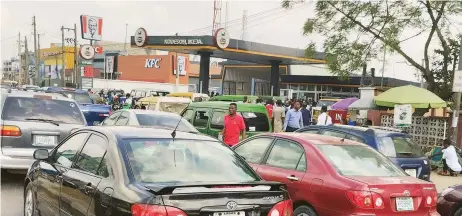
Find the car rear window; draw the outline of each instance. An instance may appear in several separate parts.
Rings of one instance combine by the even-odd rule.
[[[413,142],[411,138],[406,136],[395,136],[391,137],[382,137],[378,138],[379,144],[379,151],[385,155],[389,157],[424,157],[424,153],[423,152],[419,146]]]
[[[269,130],[269,122],[266,113],[250,112],[241,112],[241,116],[243,116],[246,127],[246,131],[251,131],[249,132],[255,131],[264,132],[268,132]]]
[[[136,114],[137,119],[140,125],[145,126],[156,126],[169,128],[174,129],[180,120],[180,118],[181,118],[181,122],[178,126],[178,131],[189,132],[193,132],[198,133],[199,131],[185,119],[178,116],[168,115],[169,116],[164,115],[154,114]]]
[[[229,148],[218,142],[211,141],[176,139],[174,141],[171,139],[123,139],[130,170],[127,171],[131,173],[136,181],[146,183],[170,183],[215,182],[244,182],[260,180],[253,170],[248,166],[244,160]]]
[[[387,158],[373,149],[369,147],[361,145],[317,145],[317,147],[336,170],[340,174],[346,176],[357,176],[372,177],[376,176],[385,177],[396,177],[407,176],[404,172],[391,161]]]
[[[69,97],[70,94],[70,98],[74,99],[78,104],[92,104],[91,98],[89,94],[87,93],[78,93],[70,91],[65,91],[62,93]]]
[[[74,124],[83,125],[84,121],[82,114],[77,104],[71,101],[56,100],[50,99],[37,98],[15,97],[8,97],[5,102],[2,114],[2,120],[21,121],[30,121],[26,119],[40,119],[49,120],[53,121],[57,123]]]

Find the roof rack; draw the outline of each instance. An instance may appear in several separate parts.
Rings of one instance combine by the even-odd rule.
[[[368,126],[368,128],[382,130],[386,131],[395,132],[404,133],[404,130],[396,128],[387,127],[377,126]]]

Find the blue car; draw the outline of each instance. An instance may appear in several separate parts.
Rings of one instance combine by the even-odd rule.
[[[391,128],[369,127],[350,126],[342,125],[330,125],[326,126],[322,125],[312,125],[298,130],[295,132],[302,133],[311,133],[348,139],[364,143],[377,150],[386,156],[403,169],[408,174],[423,180],[430,181],[430,175],[431,171],[430,162],[418,145],[414,143],[409,135],[401,132],[398,130],[392,130]]]
[[[65,95],[73,99],[78,103],[81,110],[82,111],[89,126],[97,125],[101,122],[108,116],[111,114],[111,105],[95,104],[94,101],[86,90],[70,88],[56,87],[47,87],[46,91],[64,94]]]

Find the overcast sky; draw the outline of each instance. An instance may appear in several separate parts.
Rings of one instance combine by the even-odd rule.
[[[40,44],[41,48],[49,47],[50,43],[61,43],[61,26],[72,28],[76,22],[80,41],[80,25],[79,16],[83,14],[103,17],[103,40],[123,43],[125,39],[125,27],[128,22],[128,35],[132,36],[137,28],[144,27],[150,35],[172,35],[176,33],[183,35],[196,35],[211,34],[211,29],[213,13],[213,1],[122,1],[9,1],[1,0],[1,59],[5,60],[17,55],[17,47],[18,33],[21,32],[22,41],[27,35],[29,50],[33,47],[32,26],[32,16],[36,15],[37,30],[40,35]],[[323,41],[322,37],[311,36],[307,37],[302,35],[302,27],[305,20],[313,14],[312,4],[307,4],[288,11],[280,8],[280,0],[264,1],[239,1],[228,1],[228,10],[224,9],[227,2],[223,1],[222,10],[222,23],[224,24],[226,11],[228,11],[228,30],[233,38],[241,38],[241,32],[243,11],[246,10],[249,17],[247,27],[246,40],[296,48],[303,48],[311,41],[319,43]],[[408,80],[415,80],[414,74],[415,70],[404,63],[404,59],[398,56],[388,56],[385,72],[385,76]],[[416,59],[421,59],[423,55],[423,45],[426,38],[422,35],[406,42],[402,45],[405,51]],[[368,67],[375,67],[380,77],[382,65],[381,61],[372,61]],[[462,28],[462,24],[456,24],[452,30],[459,32]],[[66,32],[65,37],[73,37],[73,32]],[[410,37],[412,32],[408,32]]]

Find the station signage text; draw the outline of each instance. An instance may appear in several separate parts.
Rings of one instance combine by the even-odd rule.
[[[164,42],[165,45],[202,45],[203,43],[201,39],[165,39]]]

